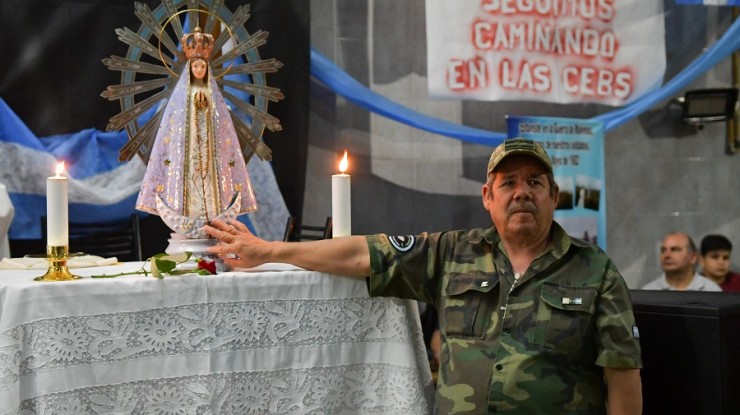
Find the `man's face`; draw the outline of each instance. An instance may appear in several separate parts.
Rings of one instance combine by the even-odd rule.
[[[692,252],[689,246],[689,241],[685,235],[677,234],[673,234],[665,237],[662,242],[660,249],[660,261],[663,271],[667,273],[687,273],[692,270],[696,261],[696,252]]]
[[[512,236],[521,236],[525,237],[542,236],[549,231],[557,202],[558,189],[551,189],[546,175],[548,171],[540,162],[529,156],[512,155],[503,160],[490,175],[488,181],[483,187],[483,205],[488,210],[495,225],[502,237]]]
[[[730,258],[731,252],[728,250],[713,250],[715,251],[710,251],[705,255],[700,258],[701,267],[702,267],[704,275],[713,279],[722,280],[729,273],[730,267]]]
[[[206,74],[207,65],[205,61],[201,59],[194,59],[191,64],[191,68],[193,76],[197,79],[203,79]]]

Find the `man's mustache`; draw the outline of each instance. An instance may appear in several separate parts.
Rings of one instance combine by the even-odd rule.
[[[508,207],[507,212],[509,216],[515,213],[528,213],[535,214],[539,211],[535,204],[529,201],[525,201],[527,202],[521,203],[513,204]]]

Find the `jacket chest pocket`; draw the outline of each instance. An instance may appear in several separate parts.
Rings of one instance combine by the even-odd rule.
[[[495,306],[494,289],[499,283],[497,274],[475,274],[473,275],[459,275],[449,280],[446,287],[440,315],[440,322],[447,337],[468,338],[482,338],[486,333],[490,325],[492,312]]]
[[[595,288],[552,285],[546,283],[542,286],[534,342],[550,348],[573,352],[577,351],[589,343],[593,333],[593,318],[596,306],[597,292]]]

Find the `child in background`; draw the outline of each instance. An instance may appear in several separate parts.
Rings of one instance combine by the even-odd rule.
[[[732,248],[731,242],[723,235],[706,235],[701,241],[700,254],[700,263],[702,270],[702,275],[716,282],[725,292],[740,292],[740,274],[736,273],[730,271],[730,260]]]

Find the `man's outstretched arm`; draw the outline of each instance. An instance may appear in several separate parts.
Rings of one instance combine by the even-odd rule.
[[[203,228],[206,233],[219,241],[219,245],[207,249],[209,253],[219,254],[227,264],[233,267],[254,267],[268,262],[287,263],[307,269],[334,274],[362,278],[370,275],[370,261],[369,252],[365,237],[361,236],[354,236],[306,242],[285,242],[279,241],[271,242],[263,240],[253,235],[245,225],[237,221],[227,223],[222,221],[214,221],[211,225],[207,225]],[[239,258],[229,258],[230,254],[235,255]]]

